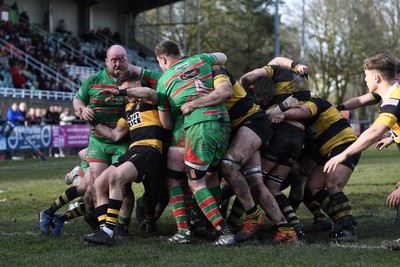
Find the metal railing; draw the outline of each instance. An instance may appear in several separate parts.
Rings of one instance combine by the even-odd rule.
[[[15,98],[20,98],[24,99],[25,98],[36,99],[57,100],[59,100],[72,101],[75,95],[75,93],[69,92],[55,91],[37,90],[33,91],[28,89],[4,88],[0,88],[0,98],[4,98],[8,97]]]

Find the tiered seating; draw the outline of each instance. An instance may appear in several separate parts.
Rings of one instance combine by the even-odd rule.
[[[96,71],[93,67],[89,67],[70,65],[65,65],[65,67],[67,70],[70,76],[79,76],[79,79],[82,81],[86,79],[87,77],[96,72]]]

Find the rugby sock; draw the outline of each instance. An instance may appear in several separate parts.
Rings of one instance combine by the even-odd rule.
[[[95,208],[95,212],[98,219],[99,225],[100,229],[101,228],[105,227],[106,223],[107,212],[108,204],[104,204],[104,205],[99,206]]]
[[[82,216],[85,214],[85,209],[86,211],[85,204],[82,202],[80,202],[78,206],[73,209],[66,212],[61,215],[60,220],[63,221],[68,221],[68,220]]]
[[[195,199],[199,207],[207,218],[215,228],[219,231],[221,230],[221,225],[219,225],[223,220],[222,227],[222,228],[226,226],[226,224],[219,211],[218,206],[214,198],[208,188],[204,188],[197,191],[194,195]]]
[[[258,205],[254,205],[254,207],[247,211],[246,212],[246,219],[248,219],[251,223],[256,224],[260,223],[262,220],[262,216],[260,211],[257,206]]]
[[[289,197],[289,201],[294,211],[296,211],[301,203],[303,202],[302,200],[294,199]]]
[[[330,218],[334,221],[336,221],[336,218],[332,208],[332,202],[328,192],[326,189],[322,189],[324,190],[321,190],[315,194],[314,199],[320,204],[323,211],[328,214]]]
[[[66,190],[60,195],[58,199],[54,201],[50,208],[45,211],[45,214],[52,216],[56,213],[55,212],[63,206],[71,201],[76,198],[79,197],[76,186],[72,186]]]
[[[187,214],[191,214],[191,213],[194,208],[194,204],[193,195],[191,190],[187,184],[185,185],[182,186],[182,187],[184,195],[185,204],[186,208],[186,212]]]
[[[119,210],[121,209],[122,204],[122,200],[110,199],[109,198],[108,210],[107,208],[106,227],[109,229],[113,231],[115,226],[116,226],[118,219]]]
[[[300,223],[300,222],[292,207],[290,202],[288,198],[283,194],[278,194],[280,195],[276,195],[275,198],[283,214],[287,220],[289,224],[294,225]]]
[[[118,216],[118,229],[123,229],[125,231],[129,231],[129,227],[131,220],[131,218],[130,217],[126,217],[119,215]]]
[[[178,233],[182,234],[186,234],[188,230],[188,226],[186,209],[184,191],[183,193],[183,189],[181,186],[177,186],[170,189],[169,192],[170,199],[170,203],[174,217],[177,225]]]
[[[348,199],[344,193],[342,192],[338,192],[331,195],[330,196],[332,203],[332,208],[335,215],[336,220],[335,223],[339,223],[342,227],[342,229],[351,230],[353,230],[353,224],[354,218],[353,220],[351,209],[351,205]]]
[[[322,211],[321,206],[313,197],[310,190],[306,188],[304,193],[304,197],[303,202],[304,204],[311,213],[313,214],[314,220],[317,219],[322,218],[326,218]]]

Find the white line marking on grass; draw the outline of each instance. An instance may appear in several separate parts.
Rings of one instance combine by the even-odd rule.
[[[341,243],[331,242],[330,245],[332,247],[350,248],[367,249],[373,250],[374,249],[386,249],[388,248],[383,245],[363,245],[347,243]]]
[[[28,231],[26,232],[14,232],[8,233],[4,232],[0,232],[0,235],[5,236],[20,236],[24,235],[37,236],[38,234],[34,232]]]

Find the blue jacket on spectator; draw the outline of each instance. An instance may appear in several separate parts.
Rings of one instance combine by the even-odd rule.
[[[19,123],[24,121],[24,117],[23,115],[18,108],[17,104],[16,103],[14,108],[14,104],[9,108],[7,112],[7,120],[11,122],[14,126],[19,126],[17,125],[21,124]]]

